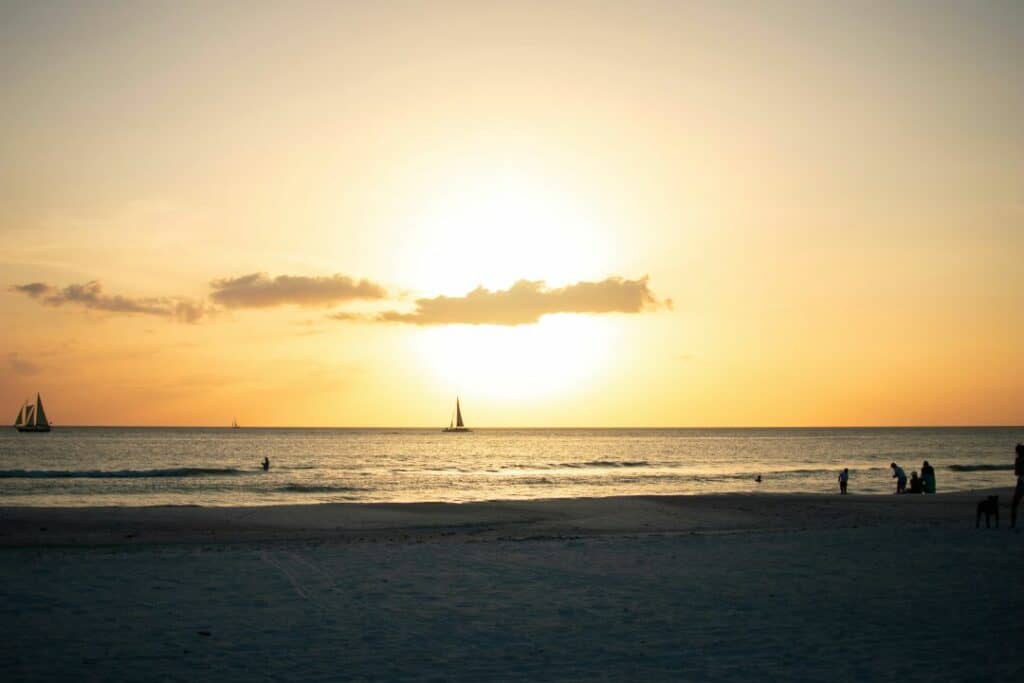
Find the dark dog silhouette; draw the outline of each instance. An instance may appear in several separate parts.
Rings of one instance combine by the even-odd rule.
[[[976,528],[980,527],[980,519],[984,513],[986,524],[986,528],[990,528],[990,520],[994,515],[996,528],[999,528],[999,513],[998,496],[992,495],[983,500],[978,503],[976,515]]]

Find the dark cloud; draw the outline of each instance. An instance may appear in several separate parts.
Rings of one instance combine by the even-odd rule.
[[[168,315],[168,303],[165,299],[151,298],[131,298],[118,295],[105,295],[100,281],[91,281],[83,284],[73,284],[66,287],[58,293],[47,296],[43,301],[49,305],[60,306],[66,304],[78,304],[91,309],[120,313],[136,313],[156,315]]]
[[[192,323],[197,322],[211,310],[204,304],[181,299],[175,299],[163,297],[145,297],[137,298],[106,294],[100,281],[92,281],[82,284],[72,284],[62,289],[43,283],[33,283],[12,286],[12,290],[23,293],[50,306],[77,305],[85,308],[115,313],[155,315],[172,318],[184,322]]]
[[[382,286],[365,279],[357,280],[338,274],[326,277],[291,276],[285,275],[271,278],[265,273],[253,273],[242,277],[218,279],[211,282],[213,301],[228,308],[260,308],[292,304],[303,306],[324,307],[352,300],[378,300],[387,297],[387,292]]]
[[[10,290],[25,294],[33,298],[39,298],[45,295],[49,295],[55,293],[57,289],[52,286],[41,282],[35,282],[22,285],[13,285]]]
[[[385,322],[396,322],[422,325],[467,324],[517,325],[535,323],[544,315],[560,313],[637,313],[663,306],[671,306],[671,301],[659,303],[649,288],[647,277],[634,280],[626,280],[620,277],[611,277],[599,282],[581,282],[561,288],[549,289],[543,281],[519,280],[510,289],[493,291],[480,287],[461,297],[441,297],[417,299],[415,311],[408,313],[390,311],[379,314],[374,320]]]
[[[520,280],[507,289],[493,291],[480,287],[461,297],[442,296],[417,299],[412,312],[386,311],[382,313],[336,312],[329,317],[342,321],[391,322],[421,325],[464,324],[518,325],[536,323],[543,315],[563,313],[637,313],[662,307],[671,307],[671,300],[659,301],[650,290],[647,277],[633,280],[610,277],[598,282],[580,282],[560,288],[548,288],[543,281]],[[357,280],[340,274],[318,277],[284,275],[272,278],[263,272],[239,277],[218,279],[211,282],[211,301],[225,308],[262,308],[289,305],[323,307],[356,300],[381,300],[389,296],[383,287],[369,280]],[[41,282],[13,285],[11,289],[49,306],[70,305],[113,313],[157,316],[188,323],[196,323],[221,309],[206,302],[167,297],[133,297],[107,294],[98,280],[60,288]]]
[[[21,357],[19,353],[15,352],[8,353],[8,365],[12,374],[23,375],[33,375],[38,373],[43,369],[39,365]]]

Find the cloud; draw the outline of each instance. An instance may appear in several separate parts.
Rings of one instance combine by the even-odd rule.
[[[543,315],[561,313],[637,313],[662,307],[671,307],[671,301],[659,302],[651,291],[646,276],[636,280],[627,280],[620,277],[611,277],[599,282],[581,282],[557,289],[548,289],[543,281],[520,280],[508,289],[493,291],[480,287],[461,297],[441,297],[417,299],[415,310],[409,313],[389,311],[377,315],[374,319],[381,322],[395,322],[421,325],[466,324],[518,325],[536,323]],[[340,319],[349,319],[346,314],[341,314]]]
[[[206,316],[214,313],[217,311],[201,302],[197,302],[185,300],[179,300],[174,303],[173,315],[179,322],[192,323],[196,323]]]
[[[383,287],[366,279],[356,280],[339,274],[325,277],[292,276],[284,275],[271,278],[265,273],[254,273],[236,278],[215,279],[211,283],[212,291],[211,300],[228,308],[264,308],[291,304],[314,307],[324,307],[358,299],[375,300],[386,298],[387,293]]]
[[[43,369],[39,365],[21,357],[19,353],[12,352],[8,354],[8,365],[12,374],[23,375],[33,375],[38,373]]]
[[[373,321],[374,315],[341,311],[333,313],[328,316],[331,319],[341,321]]]
[[[23,293],[33,298],[39,298],[45,295],[49,295],[56,292],[56,288],[48,284],[40,282],[34,282],[21,285],[15,285],[11,287],[12,291]]]
[[[49,306],[77,305],[85,308],[115,313],[152,315],[172,318],[183,322],[196,323],[211,310],[202,303],[164,297],[145,297],[137,298],[105,294],[101,282],[95,280],[81,284],[73,284],[61,289],[45,283],[36,282],[23,285],[15,285],[10,289],[25,294]]]
[[[97,280],[61,288],[42,282],[13,285],[10,289],[49,306],[58,307],[67,305],[118,314],[156,316],[188,323],[196,323],[224,308],[265,308],[288,305],[323,307],[359,300],[380,300],[389,298],[383,287],[369,280],[358,280],[339,274],[328,276],[271,276],[261,272],[233,278],[214,279],[211,284],[210,302],[170,297],[134,297],[108,294]],[[646,277],[633,280],[613,276],[597,282],[582,281],[560,288],[550,288],[542,281],[520,280],[507,289],[494,291],[479,287],[459,297],[442,296],[416,299],[413,311],[390,310],[379,313],[336,311],[328,317],[342,321],[388,322],[422,325],[466,324],[517,325],[537,323],[544,315],[564,313],[594,314],[615,313],[632,314],[672,306],[671,300],[659,301],[652,292]]]

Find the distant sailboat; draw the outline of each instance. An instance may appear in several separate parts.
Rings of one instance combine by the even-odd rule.
[[[239,426],[235,418],[233,418],[231,428],[234,429],[239,429]]]
[[[27,400],[20,409],[14,425],[20,432],[49,432],[51,429],[44,410],[40,395],[37,392],[37,397],[34,405]]]
[[[471,430],[464,426],[463,419],[461,413],[460,403],[457,396],[456,409],[455,414],[453,419],[450,423],[449,427],[443,429],[443,432],[455,432],[460,433],[471,432]]]

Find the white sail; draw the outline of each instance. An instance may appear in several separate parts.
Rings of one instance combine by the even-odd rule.
[[[39,427],[49,427],[44,409],[42,404],[40,395],[37,392],[37,397],[35,413],[35,425]]]

